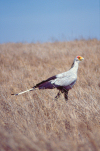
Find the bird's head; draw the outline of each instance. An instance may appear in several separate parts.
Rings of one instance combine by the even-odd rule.
[[[77,56],[75,59],[75,61],[81,61],[85,59],[81,56]]]
[[[76,56],[76,58],[75,58],[73,63],[71,67],[72,69],[74,65],[76,62],[78,63],[82,61],[83,60],[85,59],[81,56]]]

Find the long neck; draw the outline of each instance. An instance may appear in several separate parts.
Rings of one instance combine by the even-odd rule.
[[[73,71],[77,73],[79,64],[79,61],[74,61],[72,65],[70,70],[75,70]]]

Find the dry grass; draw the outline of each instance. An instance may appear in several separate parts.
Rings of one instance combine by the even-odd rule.
[[[100,150],[100,41],[94,39],[89,41],[84,40],[69,42],[61,42],[49,43],[39,44],[41,43],[33,44],[24,44],[20,43],[14,44],[15,43],[1,44],[0,47],[0,145],[1,151],[7,150],[8,151],[18,151],[16,150],[25,151],[31,150],[34,151],[94,151]],[[86,59],[79,64],[78,78],[77,82],[73,89],[69,91],[69,99],[67,103],[65,101],[62,94],[60,99],[56,102],[54,98],[58,90],[39,90],[31,92],[18,96],[12,96],[9,94],[19,92],[27,89],[32,87],[37,83],[59,73],[63,72],[69,69],[74,59],[78,54],[82,56]]]

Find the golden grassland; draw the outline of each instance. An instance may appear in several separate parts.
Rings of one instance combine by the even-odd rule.
[[[39,43],[34,44],[34,43],[29,44],[27,43],[14,43],[0,44],[0,147],[1,151],[18,151],[16,150],[25,151],[91,151],[96,151],[100,150],[100,41],[93,39],[91,40],[82,40],[69,42]],[[67,103],[65,101],[63,95],[56,102],[54,99],[58,91],[57,89],[49,90],[37,90],[29,92],[19,96],[11,96],[11,93],[17,93],[24,90],[29,89],[38,83],[52,76],[69,70],[74,59],[78,55],[82,56],[86,59],[79,64],[78,77],[77,81],[73,89],[69,91],[69,99]]]

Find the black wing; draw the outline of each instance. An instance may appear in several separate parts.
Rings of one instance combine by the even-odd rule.
[[[58,77],[55,76],[53,76],[47,79],[48,80],[43,80],[43,81],[35,85],[33,88],[46,89],[53,89],[55,87],[52,83],[51,85],[51,82],[49,81],[54,80]]]

